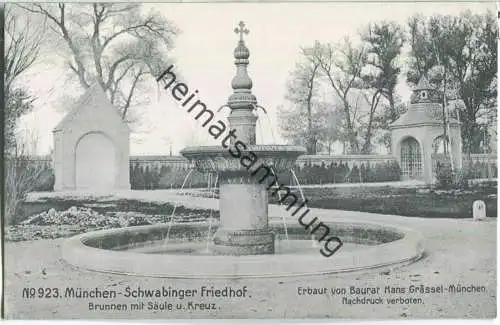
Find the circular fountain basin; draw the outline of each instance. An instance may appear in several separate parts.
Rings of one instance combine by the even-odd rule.
[[[271,222],[270,226],[276,237],[275,254],[260,255],[228,256],[213,255],[211,239],[217,227],[209,227],[208,223],[173,224],[169,233],[169,224],[133,227],[105,230],[82,234],[69,239],[63,245],[62,250],[63,258],[72,265],[87,270],[128,275],[168,278],[231,278],[295,276],[329,274],[358,271],[407,264],[419,259],[424,251],[420,234],[410,229],[371,223],[324,221],[331,229],[330,233],[340,238],[344,244],[332,257],[324,257],[319,250],[324,249],[324,241],[320,243],[309,236],[300,224],[287,225],[287,240],[282,222]],[[169,240],[165,240],[168,232]]]
[[[246,170],[241,163],[240,158],[232,155],[228,148],[224,148],[220,146],[202,146],[198,147],[188,147],[181,150],[181,154],[192,162],[200,172],[225,172]],[[287,145],[247,145],[246,152],[252,152],[258,157],[259,163],[272,168],[276,171],[283,171],[290,170],[294,165],[297,157],[306,153],[304,147]],[[233,153],[236,153],[233,148]]]

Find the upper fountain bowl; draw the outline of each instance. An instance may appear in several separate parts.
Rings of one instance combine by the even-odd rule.
[[[256,168],[260,165],[266,166],[272,169],[276,172],[280,172],[290,170],[294,165],[298,157],[306,153],[305,148],[299,146],[283,145],[247,145],[246,152],[239,152],[233,147],[224,148],[221,146],[210,146],[188,147],[181,150],[181,154],[193,163],[198,171],[206,173],[237,172],[247,170],[246,165],[252,165]],[[255,160],[250,152],[254,153],[257,160],[255,163],[251,163],[250,159]],[[243,157],[250,157],[243,160],[247,163],[242,162]]]

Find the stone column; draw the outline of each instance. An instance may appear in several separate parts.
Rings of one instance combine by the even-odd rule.
[[[274,254],[274,235],[270,230],[268,226],[268,194],[265,185],[257,183],[250,179],[245,183],[232,184],[230,180],[223,181],[220,186],[219,210],[220,212],[220,226],[215,235],[214,242],[215,245],[214,252],[219,255],[241,255]]]
[[[253,113],[252,109],[236,109],[232,110],[228,118],[230,129],[235,129],[236,131],[237,140],[241,141],[248,145],[256,144],[256,126],[257,116]]]

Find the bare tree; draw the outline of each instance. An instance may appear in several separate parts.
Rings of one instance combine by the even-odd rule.
[[[16,83],[19,77],[34,64],[39,54],[45,26],[41,26],[36,24],[31,21],[30,17],[14,5],[10,4],[5,6],[5,25],[4,40],[5,44],[4,57],[5,66],[4,71],[4,89],[5,107],[4,124],[5,148],[8,153],[15,145],[14,131],[20,117],[28,113],[33,109],[33,104],[34,98],[30,95],[26,89]]]
[[[5,6],[4,57],[5,66],[4,71],[4,100],[5,104],[4,117],[4,137],[5,141],[4,156],[5,161],[4,168],[5,183],[4,187],[5,219],[8,223],[12,222],[20,204],[27,194],[37,185],[40,174],[43,170],[42,166],[34,164],[31,156],[37,139],[35,134],[28,135],[29,141],[24,141],[16,137],[16,127],[20,118],[24,115],[32,111],[34,99],[25,88],[17,84],[18,78],[30,68],[36,61],[40,51],[45,24],[39,25],[31,21],[30,17],[14,5],[9,4]]]
[[[47,18],[56,37],[65,44],[67,56],[67,67],[77,78],[81,86],[85,89],[89,88],[93,83],[97,83],[107,92],[112,103],[120,109],[123,119],[127,118],[130,109],[134,106],[145,103],[144,99],[140,100],[137,95],[138,90],[146,84],[148,75],[155,77],[167,66],[167,60],[166,53],[173,48],[173,39],[178,32],[172,23],[156,12],[152,12],[145,14],[141,11],[141,4],[118,3],[68,4],[60,3],[58,4],[41,4],[21,5],[25,10],[41,15]]]
[[[5,208],[5,219],[8,225],[14,222],[21,203],[25,199],[27,194],[35,189],[40,182],[40,177],[44,170],[45,166],[36,162],[33,158],[36,153],[36,145],[38,142],[38,138],[37,134],[28,130],[24,139],[17,140],[12,151],[13,153],[5,157],[5,194],[4,198]]]
[[[396,92],[395,90],[401,70],[398,60],[400,56],[405,39],[403,28],[394,22],[386,21],[371,23],[361,32],[361,38],[365,45],[368,53],[367,66],[369,72],[363,77],[368,94],[363,94],[370,107],[367,129],[363,146],[361,152],[368,153],[370,150],[374,128],[379,128],[387,130],[388,125],[399,117],[399,113]],[[380,103],[387,112],[376,112]]]
[[[317,150],[316,146],[318,141],[316,129],[313,118],[314,112],[314,108],[317,103],[316,98],[319,86],[319,62],[315,58],[314,52],[317,50],[317,44],[309,48],[301,48],[301,54],[302,58],[301,62],[297,63],[295,69],[291,74],[287,86],[286,99],[293,105],[285,110],[280,106],[281,132],[286,138],[293,138],[295,143],[305,142],[305,146],[309,154],[315,154]],[[305,117],[306,123],[302,123],[304,120]],[[299,135],[299,139],[295,138]]]
[[[368,57],[367,63],[373,72],[369,74],[365,80],[369,87],[379,92],[387,99],[390,119],[388,122],[394,122],[399,116],[396,101],[396,86],[398,82],[398,78],[401,73],[401,68],[398,60],[400,56],[403,45],[406,39],[404,33],[403,28],[394,22],[385,21],[369,24],[360,36],[367,47]],[[373,103],[373,96],[371,101]]]
[[[44,26],[38,26],[32,22],[26,15],[13,5],[8,4],[5,8],[5,51],[4,85],[6,92],[4,95],[8,95],[8,91],[12,90],[15,80],[24,72],[33,65],[39,55],[41,43],[43,36]]]
[[[342,111],[340,106],[330,104],[325,101],[319,105],[318,110],[318,121],[320,125],[318,134],[318,138],[322,146],[326,148],[328,155],[332,155],[332,148],[333,144],[341,139],[342,128]]]
[[[363,145],[361,149],[361,153],[367,154],[371,153],[372,147],[372,138],[374,134],[375,125],[375,114],[381,98],[382,96],[382,91],[379,89],[377,89],[371,92],[374,93],[370,96],[365,92],[362,94],[364,98],[370,107],[369,106],[368,120],[366,128],[366,131],[364,135],[364,141]]]
[[[320,63],[321,70],[327,78],[328,83],[333,91],[341,100],[343,107],[343,116],[345,120],[345,125],[351,153],[359,153],[359,143],[355,126],[355,120],[350,99],[352,90],[362,88],[362,70],[366,63],[367,59],[366,51],[362,48],[358,48],[354,46],[349,38],[345,38],[344,43],[336,46],[329,44],[319,45],[320,51],[315,52],[316,58]]]

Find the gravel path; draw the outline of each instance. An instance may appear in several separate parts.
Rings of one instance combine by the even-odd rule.
[[[379,270],[362,273],[299,278],[208,280],[159,279],[96,273],[74,269],[61,260],[60,247],[63,239],[5,243],[6,297],[6,317],[10,319],[71,318],[276,318],[440,318],[496,318],[496,219],[479,222],[465,220],[406,218],[402,217],[343,211],[313,209],[314,214],[381,222],[403,225],[420,231],[425,238],[426,256],[416,263],[394,270]],[[228,286],[236,290],[246,286],[249,296],[229,299],[224,297],[208,298],[145,298],[141,299],[127,298],[121,295],[114,299],[42,298],[22,298],[22,288],[58,288],[63,296],[66,288],[74,288],[125,291],[128,285],[132,288],[155,289],[170,286],[177,289],[197,289],[199,294],[201,286],[221,288]],[[393,294],[384,292],[385,286],[404,287],[408,290],[410,285],[442,286],[447,289],[451,284],[484,286],[484,292],[475,293]],[[380,288],[378,294],[357,297],[382,298],[383,303],[378,305],[366,304],[351,305],[343,303],[343,296],[350,299],[357,295],[350,295],[350,286]],[[194,200],[170,194],[168,198],[163,196],[162,201],[178,200],[195,207],[216,208],[216,200],[198,198]],[[125,303],[128,310],[89,311],[89,303],[106,304]],[[328,294],[299,295],[299,289],[308,288],[327,288]],[[148,310],[148,303],[158,302],[157,308],[166,301],[174,310]],[[396,304],[388,304],[387,299],[400,298],[422,298],[413,302],[406,301]],[[132,311],[130,303],[145,302],[145,309]],[[347,294],[331,295],[331,288],[345,288]],[[270,214],[280,213],[280,207],[270,206]],[[178,303],[182,304],[183,310],[175,310]],[[200,310],[214,306],[216,310]]]

